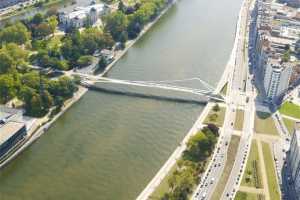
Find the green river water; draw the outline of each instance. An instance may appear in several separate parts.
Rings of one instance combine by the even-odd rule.
[[[50,130],[6,167],[0,171],[0,200],[130,200],[135,199],[171,154],[191,127],[202,110],[203,106],[196,104],[136,97],[97,92],[93,91],[88,93],[57,121]],[[142,39],[138,41],[116,65],[108,75],[115,78],[134,80],[158,80],[181,79],[193,77],[199,77],[215,86],[223,71],[230,54],[233,43],[237,17],[241,4],[241,0],[180,0]],[[142,91],[139,89],[108,85],[103,87],[118,89],[122,91]],[[143,88],[143,93],[166,94],[164,91],[151,90]],[[197,83],[190,83],[192,87],[197,87]]]

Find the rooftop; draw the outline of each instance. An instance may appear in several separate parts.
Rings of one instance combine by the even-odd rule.
[[[9,121],[7,122],[3,125],[1,126],[0,124],[0,145],[1,145],[11,137],[18,131],[25,126],[25,124],[21,122]]]

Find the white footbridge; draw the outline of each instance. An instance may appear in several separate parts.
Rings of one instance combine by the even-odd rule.
[[[82,84],[85,86],[89,87],[94,86],[95,83],[108,83],[126,85],[136,86],[141,87],[156,88],[165,90],[181,92],[188,93],[196,95],[208,97],[208,99],[215,101],[219,101],[224,102],[225,100],[224,96],[215,92],[215,88],[206,82],[196,77],[184,79],[176,80],[153,81],[139,81],[123,80],[105,77],[79,73],[72,73],[75,75],[79,75],[82,79]],[[205,89],[199,89],[180,86],[173,85],[174,83],[178,83],[187,82],[189,81],[198,81],[203,85]]]

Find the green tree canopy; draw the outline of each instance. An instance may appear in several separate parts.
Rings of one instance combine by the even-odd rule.
[[[112,36],[115,41],[120,41],[120,38],[121,34],[127,33],[127,30],[128,20],[125,14],[119,11],[109,14],[106,18],[105,23],[105,30],[107,30]]]
[[[26,43],[30,38],[30,33],[27,29],[21,22],[18,22],[14,25],[12,25],[5,28],[0,31],[0,42],[1,44],[6,43],[15,43],[19,45]]]
[[[9,72],[14,67],[14,63],[13,58],[9,56],[6,52],[0,52],[0,74],[3,74]]]

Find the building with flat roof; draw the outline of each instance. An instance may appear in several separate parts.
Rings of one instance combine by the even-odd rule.
[[[80,7],[76,8],[73,12],[67,13],[63,12],[59,13],[59,20],[62,25],[66,28],[72,27],[79,28],[80,28],[88,24],[91,25],[95,24],[100,18],[100,16],[101,16],[108,12],[108,6],[104,4],[100,3],[101,4],[93,4],[89,6],[85,7]]]
[[[21,114],[23,113],[17,110],[3,107],[0,107],[0,159],[12,149],[17,144],[23,140],[26,137],[27,133],[26,125],[21,119]]]
[[[292,67],[287,64],[289,63],[281,63],[278,59],[274,59],[270,58],[268,60],[265,72],[264,79],[264,86],[265,90],[268,100],[273,102],[275,103],[287,90],[289,86],[289,83],[292,71]]]
[[[300,22],[297,18],[298,14],[300,15],[299,11],[296,9],[283,4],[278,3],[271,0],[257,0],[251,16],[253,21],[252,29],[250,33],[253,43],[253,51],[251,55],[251,62],[253,65],[257,76],[263,84],[264,88],[261,92],[261,95],[265,98],[264,101],[273,104],[278,104],[291,86],[297,85],[300,80],[300,75],[296,76],[298,62],[297,58],[293,54],[297,48],[297,41],[299,40],[300,28]]]

